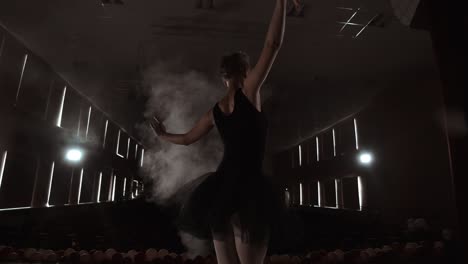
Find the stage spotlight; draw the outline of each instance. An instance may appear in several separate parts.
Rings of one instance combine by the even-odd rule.
[[[366,165],[370,165],[373,161],[373,157],[371,153],[368,152],[364,152],[359,155],[359,160],[361,164]]]
[[[78,162],[82,160],[83,153],[80,149],[72,148],[67,151],[66,156],[65,156],[68,161],[74,162]]]

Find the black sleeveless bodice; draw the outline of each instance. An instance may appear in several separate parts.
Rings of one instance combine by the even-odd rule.
[[[217,171],[229,170],[233,169],[241,172],[245,170],[253,170],[260,171],[261,169],[264,156],[266,135],[267,135],[267,120],[264,113],[258,111],[245,95],[241,88],[235,91],[234,100],[234,107],[233,112],[228,115],[222,112],[217,102],[213,110],[213,116],[224,146],[224,153],[222,161]],[[246,175],[241,173],[240,177]]]

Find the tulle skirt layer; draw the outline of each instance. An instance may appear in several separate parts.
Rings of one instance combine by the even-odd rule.
[[[251,243],[261,242],[268,238],[271,230],[280,225],[286,209],[282,193],[279,188],[274,186],[270,180],[258,170],[252,171],[233,171],[222,170],[206,174],[187,184],[183,190],[184,196],[177,222],[179,229],[202,239],[211,239],[224,236],[227,232],[233,232],[230,227],[234,215],[240,228],[243,241]]]

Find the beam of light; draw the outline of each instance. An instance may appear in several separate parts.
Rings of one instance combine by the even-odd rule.
[[[59,127],[61,127],[62,118],[64,105],[66,96],[67,87],[65,86],[63,89],[59,110],[59,113],[58,113],[56,126]]]
[[[143,167],[144,159],[145,150],[143,147],[141,150],[141,156],[140,167]]]
[[[320,160],[320,156],[319,143],[319,139],[320,138],[316,137],[316,158],[318,163]]]
[[[126,183],[127,179],[125,178],[124,177],[123,191],[123,197],[125,197],[126,191]]]
[[[373,155],[370,153],[366,152],[359,154],[359,159],[360,163],[364,165],[368,165],[372,163],[373,161]]]
[[[355,142],[356,150],[359,150],[359,144],[358,129],[357,120],[358,119],[354,118],[354,126]]]
[[[337,7],[337,9],[348,10],[352,11],[353,9],[354,8],[341,7]]]
[[[358,190],[359,206],[360,210],[364,209],[363,208],[364,191],[363,186],[363,181],[361,176],[359,176],[357,177],[358,185]]]
[[[47,193],[47,197],[46,206],[48,207],[50,206],[49,201],[50,203],[50,198],[52,186],[53,178],[54,174],[55,162],[52,162],[51,168],[49,176],[49,180]]]
[[[0,209],[0,213],[2,211],[10,211],[19,210],[26,209],[30,209],[33,207],[29,206],[28,207],[24,207],[10,208],[6,208]]]
[[[343,24],[349,26],[365,26],[364,24],[354,23],[349,23],[345,22],[337,21],[338,24]]]
[[[90,105],[88,112],[87,122],[86,131],[85,138],[88,139],[89,128],[90,120],[91,116],[92,108]]]
[[[301,205],[303,205],[303,187],[301,182],[299,185],[299,190],[300,198],[299,196],[300,204]]]
[[[333,143],[333,149],[334,157],[336,157],[336,138],[335,129],[332,129]]]
[[[97,197],[97,201],[99,204],[100,200],[101,189],[102,179],[102,172],[100,172],[99,175],[98,184]]]
[[[318,201],[318,206],[320,207],[324,206],[322,204],[322,191],[320,181],[317,181],[317,185]]]
[[[84,170],[82,167],[80,174],[79,184],[78,195],[77,203],[80,204],[80,200],[82,187],[82,183]]]
[[[137,160],[138,154],[138,146],[139,146],[136,142],[135,147],[135,160]]]
[[[106,141],[107,137],[108,124],[108,120],[106,120],[105,125],[104,131],[103,142],[103,148],[105,148]]]
[[[375,15],[360,31],[353,37],[356,38],[367,28],[378,15]]]
[[[15,102],[17,103],[18,101],[20,91],[22,84],[24,73],[27,64],[28,58],[28,54],[25,54],[23,58],[23,63],[20,77],[17,89],[16,98]]]
[[[1,190],[2,183],[4,172],[4,171],[6,164],[8,151],[4,151],[0,165],[0,188]]]
[[[112,192],[111,201],[114,201],[115,199],[115,193],[116,181],[116,177],[114,174],[113,179],[112,188]]]
[[[344,29],[350,22],[358,12],[360,9],[359,7],[348,20],[343,26],[340,30],[339,32],[341,33]]]
[[[127,141],[127,149],[126,158],[129,159],[129,153],[131,140],[130,137],[129,137]]]
[[[73,149],[69,149],[66,154],[66,159],[69,161],[73,162],[77,162],[81,161],[83,154],[81,150],[74,148]]]
[[[298,147],[299,164],[299,166],[302,166],[302,148],[300,144]]]

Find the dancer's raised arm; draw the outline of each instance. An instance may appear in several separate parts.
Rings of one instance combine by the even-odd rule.
[[[155,120],[151,121],[151,125],[154,130],[158,136],[164,140],[168,141],[175,144],[184,145],[189,145],[197,141],[209,132],[213,128],[214,124],[213,119],[212,110],[210,110],[201,117],[192,129],[188,132],[184,134],[177,134],[167,133],[165,128],[163,124],[156,121]]]
[[[286,6],[287,0],[276,0],[276,6],[271,20],[263,49],[257,63],[249,73],[244,82],[244,89],[246,93],[254,98],[259,91],[269,72],[279,50],[282,44],[285,28]]]

